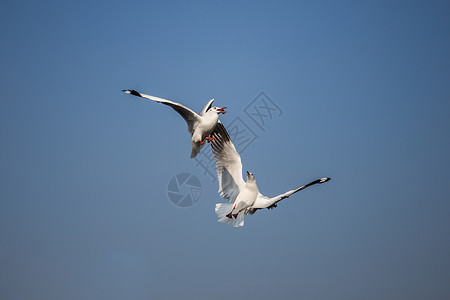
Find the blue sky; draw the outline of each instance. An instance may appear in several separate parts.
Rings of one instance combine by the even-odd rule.
[[[255,299],[449,299],[450,234],[448,173],[450,92],[450,5],[445,1],[160,1],[73,1],[5,2],[0,13],[1,48],[0,173],[0,295],[2,299],[175,299]],[[284,201],[274,210],[265,210],[246,218],[246,226],[238,230],[217,222],[213,207],[218,200],[217,187],[190,158],[189,136],[183,120],[168,107],[136,99],[120,91],[127,88],[182,102],[198,112],[209,99],[216,98],[215,104],[230,108],[222,118],[226,126],[238,116],[245,117],[244,108],[263,90],[284,112],[269,122],[264,132],[248,119],[243,119],[259,136],[242,154],[244,169],[254,173],[262,193],[271,197],[325,175],[333,178],[328,184],[312,187]],[[203,189],[199,203],[183,210],[171,204],[166,194],[168,181],[180,172],[190,172],[200,179]]]

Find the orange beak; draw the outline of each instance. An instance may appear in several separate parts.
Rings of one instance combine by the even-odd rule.
[[[219,113],[225,114],[226,112],[224,109],[228,108],[226,107],[221,107],[223,108],[219,108]]]

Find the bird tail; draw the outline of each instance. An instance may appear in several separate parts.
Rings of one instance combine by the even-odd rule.
[[[233,203],[217,203],[215,206],[215,211],[219,219],[226,216],[228,214],[233,210]]]
[[[189,157],[193,158],[197,156],[201,150],[203,146],[202,144],[195,142],[192,143],[192,147],[191,156]]]
[[[217,203],[215,207],[215,211],[219,219],[218,222],[224,223],[234,227],[237,227],[244,226],[244,211],[240,212],[235,219],[234,217],[231,218],[227,217],[227,216],[233,209],[233,203]]]

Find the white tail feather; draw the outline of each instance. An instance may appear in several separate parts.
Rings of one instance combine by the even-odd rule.
[[[199,153],[203,146],[202,144],[194,142],[193,144],[192,142],[192,147],[191,156],[189,157],[193,158],[196,157]]]
[[[232,211],[233,207],[233,203],[217,203],[215,207],[215,211],[219,219],[218,222],[224,223],[234,227],[237,227],[244,226],[244,211],[240,212],[237,217],[238,218],[230,218],[225,215],[229,214]]]
[[[215,211],[219,219],[226,216],[228,214],[232,211],[233,205],[232,203],[217,203],[215,207]]]

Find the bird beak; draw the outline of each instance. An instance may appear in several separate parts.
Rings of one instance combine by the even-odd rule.
[[[226,112],[224,109],[228,108],[226,107],[221,107],[223,108],[219,108],[219,113],[225,114]]]

